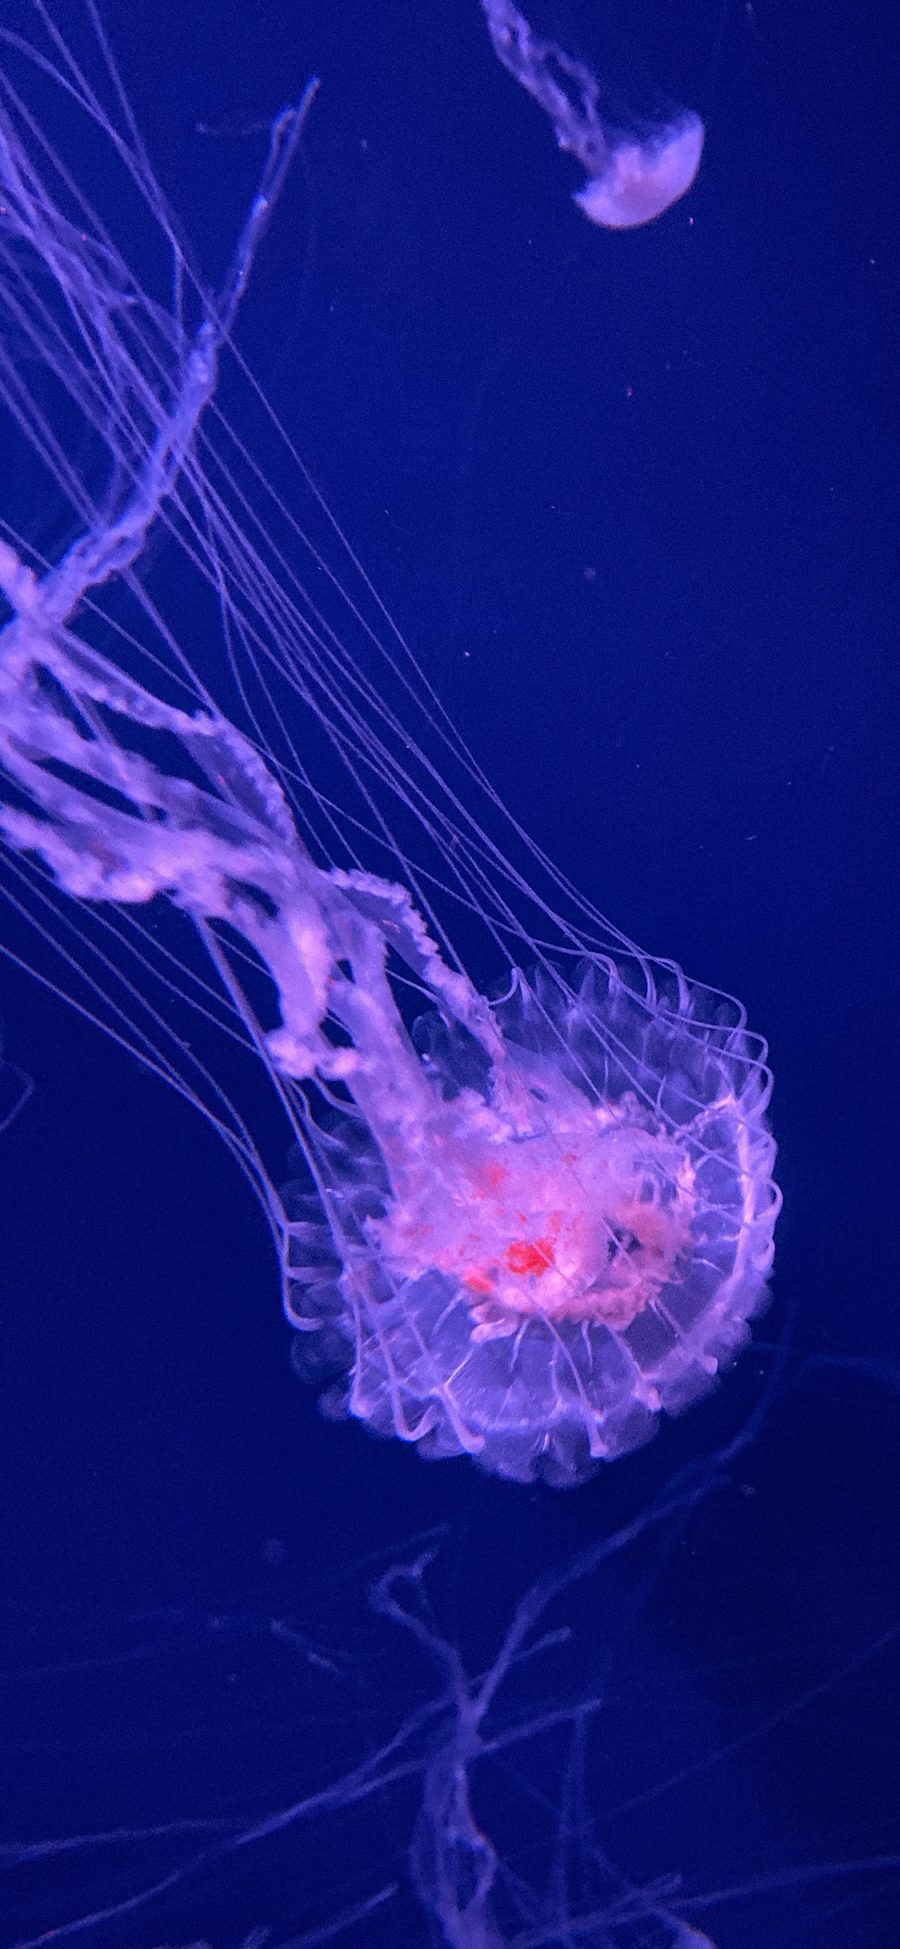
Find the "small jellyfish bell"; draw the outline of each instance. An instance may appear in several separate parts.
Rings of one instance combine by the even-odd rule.
[[[704,126],[697,116],[689,114],[661,134],[641,143],[623,134],[608,147],[605,168],[574,193],[574,200],[591,221],[607,229],[632,229],[652,221],[679,200],[691,188],[699,168],[704,142]]]

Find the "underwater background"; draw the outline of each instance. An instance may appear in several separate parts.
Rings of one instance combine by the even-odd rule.
[[[341,4],[105,1],[103,18],[152,161],[212,284],[222,274],[256,179],[272,113],[321,76],[301,164],[283,196],[239,319],[238,343],[446,707],[515,816],[631,938],[739,997],[771,1047],[781,1215],[771,1309],[716,1394],[579,1490],[523,1489],[325,1420],[292,1372],[268,1235],[251,1193],[207,1126],[128,1057],[4,960],[0,977],[6,1055],[35,1085],[2,1144],[2,1572],[0,1945],[68,1938],[78,1917],[134,1904],[71,1935],[101,1949],[257,1941],[406,1949],[449,1941],[675,1949],[677,1916],[727,1949],[888,1949],[900,1943],[900,1335],[898,1331],[897,528],[897,53],[888,9],[714,4],[545,4],[533,21],[595,66],[623,100],[669,96],[704,115],[708,142],[696,188],[655,225],[619,236],[590,228],[568,197],[580,177],[492,55],[476,0]],[[367,1600],[379,1575],[430,1551],[428,1630],[483,1672],[526,1589],[654,1506],[679,1469],[709,1464],[709,1492],[685,1521],[653,1526],[561,1592],[545,1622],[571,1635],[517,1670],[492,1727],[532,1726],[473,1770],[473,1805],[499,1856],[497,1937],[447,1937],[439,1896],[409,1869],[429,1740],[452,1711],[449,1670]],[[20,450],[2,457],[3,511],[47,554],[71,539]],[[372,1793],[328,1792],[432,1701],[439,1705],[403,1750],[417,1761]],[[328,1803],[239,1848],[228,1841],[322,1791]],[[615,1913],[623,1885],[658,1888],[659,1921]],[[719,1477],[713,1459],[756,1416],[753,1436]],[[28,8],[1,0],[0,28],[25,31]],[[3,944],[28,954],[6,910]]]

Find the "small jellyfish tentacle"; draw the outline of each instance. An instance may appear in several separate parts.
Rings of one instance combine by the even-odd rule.
[[[573,148],[576,139],[580,146],[573,151],[582,160],[581,148],[593,126],[599,126],[599,84],[586,66],[551,42],[536,35],[523,14],[508,0],[481,0],[493,48],[502,65],[549,115],[562,148]],[[566,77],[568,89],[560,85],[559,75]]]

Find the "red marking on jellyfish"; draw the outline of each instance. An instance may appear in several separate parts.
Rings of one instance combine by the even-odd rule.
[[[496,1190],[505,1180],[508,1176],[508,1167],[499,1162],[489,1162],[484,1165],[480,1174],[483,1186],[488,1190]]]
[[[510,1272],[522,1275],[530,1274],[539,1278],[554,1262],[554,1250],[553,1241],[547,1237],[533,1241],[515,1241],[507,1249],[505,1256]]]
[[[475,1267],[465,1272],[463,1282],[467,1290],[473,1293],[488,1296],[493,1295],[496,1281],[496,1274],[492,1270]]]

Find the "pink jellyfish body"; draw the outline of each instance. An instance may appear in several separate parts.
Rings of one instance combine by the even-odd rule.
[[[573,197],[590,221],[609,229],[633,229],[654,220],[690,190],[699,169],[704,140],[704,125],[694,113],[683,111],[639,137],[616,127],[601,113],[599,83],[589,69],[553,43],[537,37],[511,0],[481,0],[493,46],[501,63],[549,115],[560,148],[573,154],[587,171],[588,181]]]
[[[108,459],[109,490],[92,499],[20,385],[21,361],[0,349],[8,407],[76,508],[82,531],[56,564],[32,566],[11,540],[0,542],[0,583],[9,615],[0,635],[0,830],[32,899],[33,924],[61,957],[55,986],[81,979],[76,1001],[198,1105],[224,1137],[261,1198],[278,1252],[284,1305],[302,1371],[326,1383],[325,1405],[437,1457],[465,1454],[510,1479],[578,1483],[708,1388],[765,1300],[776,1209],[765,1045],[748,1033],[741,1006],[645,955],[590,907],[509,820],[514,861],[503,855],[504,812],[381,610],[352,645],[363,598],[332,581],[337,609],[324,614],[320,557],[213,400],[241,295],[301,131],[308,100],[275,123],[267,166],[228,276],[217,295],[197,285],[130,124],[114,127],[114,151],[176,267],[177,310],[151,298],[85,200],[73,225],[11,96],[1,106],[3,302]],[[220,630],[227,713],[192,663],[165,594],[134,572],[153,528],[191,583],[190,631]],[[480,993],[435,913],[443,890],[480,923],[504,980],[496,996]],[[258,1129],[263,1078],[303,1170],[283,1189],[285,1142],[269,1162]],[[318,789],[306,753],[323,736],[344,766],[345,789]],[[224,1049],[222,1074],[195,1050],[192,1019]],[[301,577],[303,547],[313,555],[315,596]]]
[[[606,228],[634,228],[653,220],[681,198],[691,186],[699,168],[704,138],[703,124],[693,115],[665,131],[657,143],[642,144],[621,140],[610,150],[607,165],[599,176],[591,178],[581,190],[575,192],[574,199],[590,220]]]

